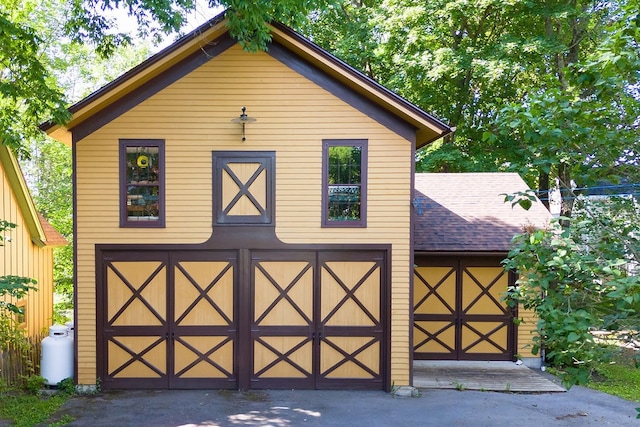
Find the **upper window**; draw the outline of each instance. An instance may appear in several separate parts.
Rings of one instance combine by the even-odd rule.
[[[121,198],[120,223],[122,227],[165,227],[164,202],[164,140],[126,140],[120,140],[120,190]]]
[[[323,194],[322,225],[329,227],[333,226],[340,227],[366,227],[366,193],[367,171],[367,140],[358,139],[356,140],[323,140]]]

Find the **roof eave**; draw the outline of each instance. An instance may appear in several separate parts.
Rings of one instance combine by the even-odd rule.
[[[299,52],[304,53],[306,58],[310,60],[317,66],[337,79],[350,85],[372,101],[382,106],[416,127],[416,146],[420,147],[435,141],[451,133],[455,130],[437,118],[431,115],[333,55],[283,24],[271,23],[272,37],[280,43]]]
[[[46,236],[43,227],[39,220],[37,211],[34,203],[32,199],[20,167],[18,161],[8,147],[0,144],[0,159],[7,178],[12,188],[27,228],[34,244],[40,247],[46,246]]]
[[[70,146],[72,141],[71,129],[75,126],[107,107],[113,102],[134,90],[172,66],[175,62],[186,57],[202,47],[202,43],[208,43],[227,31],[224,21],[224,12],[223,12],[167,47],[81,100],[67,108],[73,117],[64,126],[50,121],[40,125],[40,129],[51,137]]]
[[[281,23],[275,23],[270,26],[272,37],[280,43],[297,52],[333,77],[347,84],[370,100],[386,109],[416,128],[416,146],[420,147],[450,134],[453,130],[449,126],[378,83]],[[72,119],[64,126],[49,122],[42,124],[41,129],[54,138],[70,146],[72,140],[71,129],[109,106],[109,105],[158,75],[179,60],[201,48],[202,43],[209,43],[227,31],[223,12],[206,23],[95,92],[70,107]]]

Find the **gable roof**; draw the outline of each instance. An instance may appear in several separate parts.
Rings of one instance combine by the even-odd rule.
[[[115,104],[137,92],[144,91],[148,97],[159,86],[153,81],[166,80],[166,76],[179,64],[189,62],[193,68],[203,63],[235,43],[231,40],[226,27],[226,21],[222,13],[105,86],[69,108],[72,117],[65,127],[51,123],[42,124],[41,129],[54,138],[69,145],[73,142],[70,130],[80,129],[101,113],[108,110]],[[416,130],[416,144],[418,148],[451,133],[452,129],[441,121],[376,82],[289,28],[279,23],[270,25],[272,40],[268,53],[275,47],[282,47],[304,61],[305,64],[346,86],[374,105],[390,113]],[[90,125],[93,130],[109,120],[102,118],[103,123]],[[80,130],[81,137],[91,132]],[[177,79],[180,75],[172,78]]]
[[[0,143],[0,163],[16,198],[20,212],[21,212],[33,243],[40,247],[49,246],[64,246],[69,242],[57,231],[53,227],[36,209],[17,159],[7,147]]]
[[[415,175],[414,202],[414,250],[432,252],[508,252],[512,237],[516,234],[522,232],[524,226],[544,227],[551,220],[551,214],[538,199],[529,210],[504,202],[505,195],[530,189],[517,173],[420,173]]]

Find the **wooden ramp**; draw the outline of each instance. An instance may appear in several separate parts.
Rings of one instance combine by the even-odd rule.
[[[513,362],[493,361],[414,361],[413,386],[419,389],[448,389],[471,390],[529,393],[552,392],[566,392],[565,388],[555,383],[538,372],[523,365],[517,365]]]

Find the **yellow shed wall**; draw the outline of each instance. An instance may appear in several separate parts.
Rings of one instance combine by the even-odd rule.
[[[391,379],[396,385],[409,384],[409,347],[410,213],[412,159],[412,144],[265,53],[249,54],[235,46],[154,95],[76,144],[77,216],[77,304],[78,384],[96,384],[95,244],[119,243],[202,243],[212,235],[212,176],[211,151],[218,150],[276,150],[276,234],[285,243],[371,243],[392,244]],[[119,228],[119,187],[118,142],[120,138],[165,139],[166,227],[161,229]],[[321,191],[322,139],[368,138],[367,227],[362,229],[321,229]],[[247,141],[241,142],[241,127],[230,120],[240,115],[240,106],[247,106],[247,113],[259,121],[246,126]]]
[[[0,199],[2,203],[0,210],[0,219],[16,224],[16,228],[5,231],[4,235],[5,239],[0,247],[0,276],[13,275],[35,279],[37,283],[37,291],[30,291],[22,301],[11,301],[21,306],[24,301],[25,315],[25,324],[28,335],[34,336],[46,331],[51,324],[53,313],[53,261],[52,248],[48,247],[41,248],[34,244],[12,187],[3,168],[0,167],[2,178]]]
[[[518,327],[517,351],[520,356],[525,358],[536,357],[540,357],[540,352],[535,356],[532,352],[533,338],[536,333],[536,327],[537,319],[533,310],[526,310],[520,306],[518,313],[518,316],[521,322]]]

